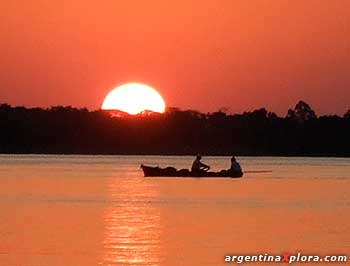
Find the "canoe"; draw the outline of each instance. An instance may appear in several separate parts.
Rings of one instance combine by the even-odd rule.
[[[186,169],[177,170],[176,168],[172,167],[168,167],[164,168],[147,166],[145,165],[141,165],[141,169],[143,170],[145,178],[146,177],[220,177],[235,178],[239,178],[243,176],[243,172],[234,172],[226,170],[223,170],[219,172],[206,172],[194,173]]]

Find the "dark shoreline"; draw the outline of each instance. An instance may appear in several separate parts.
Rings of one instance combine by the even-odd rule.
[[[13,107],[6,104],[0,104],[0,153],[7,154],[35,154],[138,155],[165,155],[193,156],[199,153],[205,156],[233,156],[314,157],[350,157],[350,112],[345,113],[343,117],[333,115],[318,117],[308,104],[301,101],[294,108],[289,110],[286,117],[281,117],[263,108],[240,114],[227,114],[221,111],[210,113],[202,113],[191,110],[181,110],[174,108],[170,108],[163,114],[146,112],[138,115],[130,115],[116,111],[92,111],[60,106],[47,109],[37,108]]]
[[[20,155],[27,156],[83,156],[133,156],[137,157],[144,156],[154,156],[161,157],[159,156],[170,157],[175,156],[194,157],[194,154],[141,154],[143,153],[135,154],[123,154],[117,153],[113,154],[93,153],[40,153],[0,153],[0,156],[22,156]],[[253,155],[235,154],[235,156],[240,157],[254,157],[265,158],[263,157],[270,158],[329,158],[342,159],[346,159],[350,158],[350,156],[344,156],[322,155]],[[202,156],[213,157],[231,157],[232,154],[221,155],[213,154],[202,154]]]

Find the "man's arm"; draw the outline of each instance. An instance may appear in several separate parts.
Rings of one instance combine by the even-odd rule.
[[[211,168],[207,165],[201,162],[200,161],[200,166],[204,168],[208,169]]]

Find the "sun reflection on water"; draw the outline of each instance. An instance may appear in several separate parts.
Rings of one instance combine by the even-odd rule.
[[[153,187],[144,187],[150,185],[143,180],[136,181],[125,180],[111,181],[109,185],[109,193],[113,203],[106,208],[104,216],[105,230],[105,235],[103,243],[104,247],[104,253],[102,265],[153,265],[155,266],[160,264],[161,244],[161,237],[160,214],[158,209],[150,203],[149,198],[155,198],[157,192]]]

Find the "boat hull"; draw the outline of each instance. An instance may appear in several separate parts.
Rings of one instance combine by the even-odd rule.
[[[226,170],[223,170],[219,172],[206,172],[194,173],[188,170],[189,169],[184,169],[178,170],[172,167],[162,168],[158,167],[154,167],[143,165],[141,165],[141,169],[143,170],[145,178],[146,177],[194,177],[198,178],[203,177],[208,177],[215,178],[213,177],[222,178],[239,178],[243,176],[243,173],[239,172],[234,172]]]

